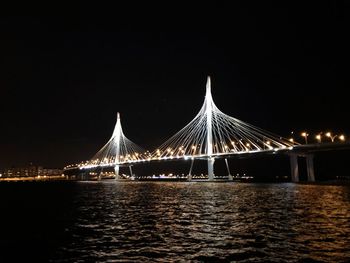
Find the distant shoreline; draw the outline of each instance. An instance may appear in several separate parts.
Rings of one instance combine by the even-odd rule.
[[[71,181],[69,178],[68,180],[66,176],[57,175],[59,176],[48,176],[24,177],[12,177],[0,178],[0,182],[14,182],[31,181]]]
[[[60,181],[79,181],[83,182],[88,181],[98,181],[96,180],[80,180],[67,178],[66,176],[43,176],[39,177],[28,177],[6,178],[0,178],[0,183],[3,182],[39,182]],[[192,181],[182,180],[176,180],[162,179],[156,178],[158,179],[150,179],[128,180],[121,180],[121,182],[133,181],[136,182],[189,182],[189,183],[193,182],[208,183],[206,182],[213,183],[242,183],[263,184],[278,184],[289,183],[287,182],[268,182],[246,181],[238,181],[218,180],[210,182],[206,180],[200,180],[193,179]],[[303,181],[295,184],[308,185],[346,185],[350,185],[350,180],[326,180],[328,181],[305,182]],[[113,180],[115,179],[107,178],[109,180]],[[102,179],[102,181],[107,180],[107,179]]]

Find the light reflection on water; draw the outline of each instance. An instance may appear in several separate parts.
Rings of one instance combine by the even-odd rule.
[[[168,261],[256,261],[276,260],[293,261],[304,260],[333,261],[340,262],[350,258],[350,213],[349,188],[338,186],[326,186],[283,184],[194,183],[106,183],[81,183],[82,190],[76,198],[77,219],[69,230],[74,237],[71,243],[63,246],[58,258],[106,260],[155,261],[163,262]]]
[[[6,192],[7,202],[0,203],[0,208],[7,216],[1,217],[0,252],[4,252],[15,257],[18,250],[27,252],[23,257],[54,262],[169,262],[180,261],[203,262],[223,261],[244,262],[346,262],[350,261],[350,186],[303,185],[299,184],[270,184],[171,182],[118,182],[112,181],[49,184],[30,184],[6,186],[0,185],[0,198],[4,200]],[[7,197],[15,191],[17,198],[13,199]],[[41,201],[44,195],[46,202]]]

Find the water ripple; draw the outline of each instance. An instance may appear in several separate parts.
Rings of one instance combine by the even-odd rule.
[[[244,262],[288,261],[295,262],[345,262],[349,260],[350,246],[350,215],[349,188],[342,186],[327,186],[280,184],[275,185],[195,183],[125,183],[104,182],[93,184],[81,184],[83,189],[76,198],[76,219],[71,229],[72,241],[59,248],[65,252],[59,254],[59,258],[52,258],[53,262],[77,261],[87,259],[99,262],[172,262],[176,261],[209,262],[218,261],[229,262],[233,261]]]
[[[34,222],[35,229],[21,228],[21,236],[26,233],[35,241],[38,241],[47,252],[45,260],[52,262],[245,262],[350,262],[350,186],[337,186],[282,184],[204,183],[146,183],[105,181],[107,182],[84,182],[67,185],[52,186],[47,198],[54,201],[52,206],[33,208],[37,213],[28,215],[30,222]],[[24,246],[13,239],[19,236],[10,231],[2,231],[4,238],[0,238],[1,242],[11,248],[7,240],[12,240],[15,246]],[[35,222],[44,218],[51,222],[47,227]],[[64,194],[64,200],[58,201],[53,197]],[[5,213],[7,208],[1,207]]]

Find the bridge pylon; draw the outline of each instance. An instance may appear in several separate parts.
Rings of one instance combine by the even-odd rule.
[[[115,176],[116,180],[120,179],[120,170],[121,166],[126,167],[131,165],[136,162],[142,161],[149,158],[149,152],[140,147],[131,141],[124,135],[121,123],[121,118],[119,112],[117,114],[117,120],[111,137],[108,141],[94,156],[91,160],[85,163],[81,167],[85,169],[100,167],[101,168],[114,168]],[[134,175],[130,167],[131,178]]]
[[[116,164],[114,169],[115,171],[115,178],[116,180],[120,179],[119,172],[120,154],[120,142],[122,131],[122,129],[120,117],[120,113],[118,111],[117,116],[117,121],[113,134],[114,137],[116,142],[115,147],[115,162]]]
[[[205,105],[206,119],[207,117],[206,124],[206,131],[207,135],[206,139],[208,160],[208,180],[213,182],[214,178],[214,164],[215,160],[212,156],[213,152],[213,140],[212,135],[213,137],[212,128],[212,123],[213,105],[213,101],[211,93],[211,83],[210,76],[207,77],[206,90],[205,101]]]

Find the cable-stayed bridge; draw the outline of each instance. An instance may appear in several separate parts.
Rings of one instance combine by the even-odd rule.
[[[291,163],[292,181],[299,181],[298,161],[297,160],[298,156],[306,157],[308,180],[313,182],[315,179],[313,165],[313,156],[312,152],[323,150],[328,150],[344,148],[348,148],[348,144],[342,144],[337,147],[338,144],[326,145],[322,147],[318,145],[301,145],[230,116],[224,113],[218,109],[213,100],[211,92],[211,80],[208,76],[206,86],[206,92],[204,102],[198,114],[187,125],[152,152],[147,151],[134,143],[125,136],[122,128],[120,114],[117,115],[117,121],[112,135],[108,142],[89,160],[76,165],[65,166],[65,170],[75,169],[86,170],[100,168],[113,167],[115,170],[116,178],[119,178],[119,172],[120,166],[129,166],[131,175],[132,173],[131,166],[137,163],[172,160],[191,160],[191,167],[187,178],[191,181],[193,162],[197,159],[203,159],[207,160],[208,181],[215,180],[214,167],[215,159],[224,158],[228,172],[229,179],[232,179],[228,165],[227,158],[248,156],[266,154],[280,154],[282,153],[291,155]]]

